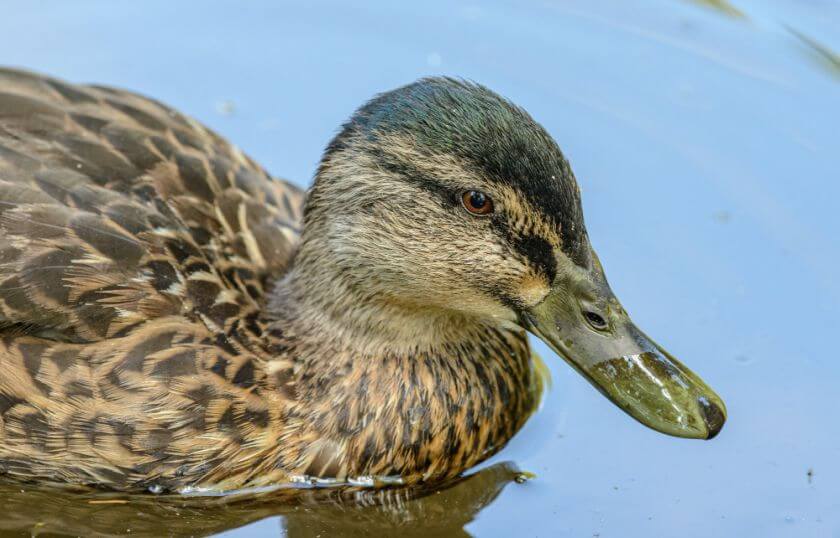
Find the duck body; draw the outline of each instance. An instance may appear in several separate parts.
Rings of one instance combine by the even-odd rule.
[[[271,290],[287,271],[300,242],[304,193],[295,186],[275,178],[207,128],[161,104],[126,91],[71,84],[23,71],[1,70],[0,75],[0,467],[0,474],[11,479],[93,485],[117,489],[241,488],[305,477],[404,476],[408,481],[455,475],[505,445],[534,407],[536,382],[524,333],[474,323],[449,342],[447,351],[363,352],[322,328],[315,335],[281,297],[273,314],[266,312]]]
[[[477,83],[431,77],[380,95],[358,109],[328,145],[308,193],[274,177],[209,129],[156,101],[123,90],[71,84],[28,72],[0,69],[0,476],[13,480],[156,491],[230,490],[316,479],[328,484],[412,484],[450,479],[504,447],[533,411],[541,390],[525,331],[541,338],[632,417],[660,431],[682,437],[712,438],[726,419],[723,403],[698,377],[638,330],[613,294],[585,230],[577,181],[555,141],[525,111]]]

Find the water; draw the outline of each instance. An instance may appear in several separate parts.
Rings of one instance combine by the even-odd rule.
[[[713,442],[677,440],[648,431],[621,413],[539,343],[554,380],[542,408],[515,439],[476,476],[452,488],[416,500],[347,502],[307,500],[291,505],[276,500],[182,506],[153,499],[133,499],[121,504],[91,504],[86,497],[1,490],[0,528],[44,535],[106,533],[197,535],[226,531],[224,536],[410,535],[543,536],[840,536],[840,428],[837,417],[839,311],[840,213],[840,59],[840,4],[834,0],[560,1],[547,2],[413,3],[370,2],[361,8],[342,3],[279,4],[272,2],[4,3],[0,29],[0,63],[36,69],[72,80],[121,85],[156,97],[212,125],[276,174],[307,184],[324,144],[353,109],[373,94],[430,74],[451,74],[479,80],[527,108],[560,141],[582,185],[588,228],[616,292],[644,329],[699,373],[726,399],[730,422]],[[519,485],[504,461],[538,475]]]

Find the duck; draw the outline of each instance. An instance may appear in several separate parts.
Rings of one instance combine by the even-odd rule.
[[[678,437],[710,439],[721,430],[727,414],[722,400],[703,380],[638,329],[612,291],[585,229],[579,185],[556,141],[525,110],[476,81],[431,76],[376,96],[356,110],[327,145],[308,192],[272,175],[236,147],[199,122],[149,97],[105,86],[74,84],[23,69],[0,69],[0,480],[157,493],[237,490],[298,483],[371,487],[436,483],[452,479],[501,450],[535,410],[541,382],[527,335],[538,337],[626,413],[655,430]]]

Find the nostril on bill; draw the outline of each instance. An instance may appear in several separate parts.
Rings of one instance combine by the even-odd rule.
[[[721,431],[726,419],[724,412],[717,404],[710,402],[705,398],[701,397],[698,402],[703,419],[707,427],[708,433],[706,439],[709,440],[713,438]]]

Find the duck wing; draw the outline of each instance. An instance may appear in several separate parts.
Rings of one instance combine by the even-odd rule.
[[[268,280],[283,273],[298,243],[303,199],[301,189],[274,178],[241,151],[201,124],[158,102],[127,91],[95,86],[81,86],[18,70],[0,69],[0,328],[70,340],[93,341],[118,336],[149,320],[177,314],[201,320],[212,329],[223,328],[228,320],[263,304]]]
[[[88,483],[120,489],[175,488],[195,483],[234,488],[255,477],[272,477],[282,417],[282,399],[262,365],[271,356],[263,345],[265,289],[287,268],[298,242],[303,192],[288,183],[274,178],[212,131],[160,103],[125,91],[76,85],[21,71],[0,69],[0,474],[27,480]]]

